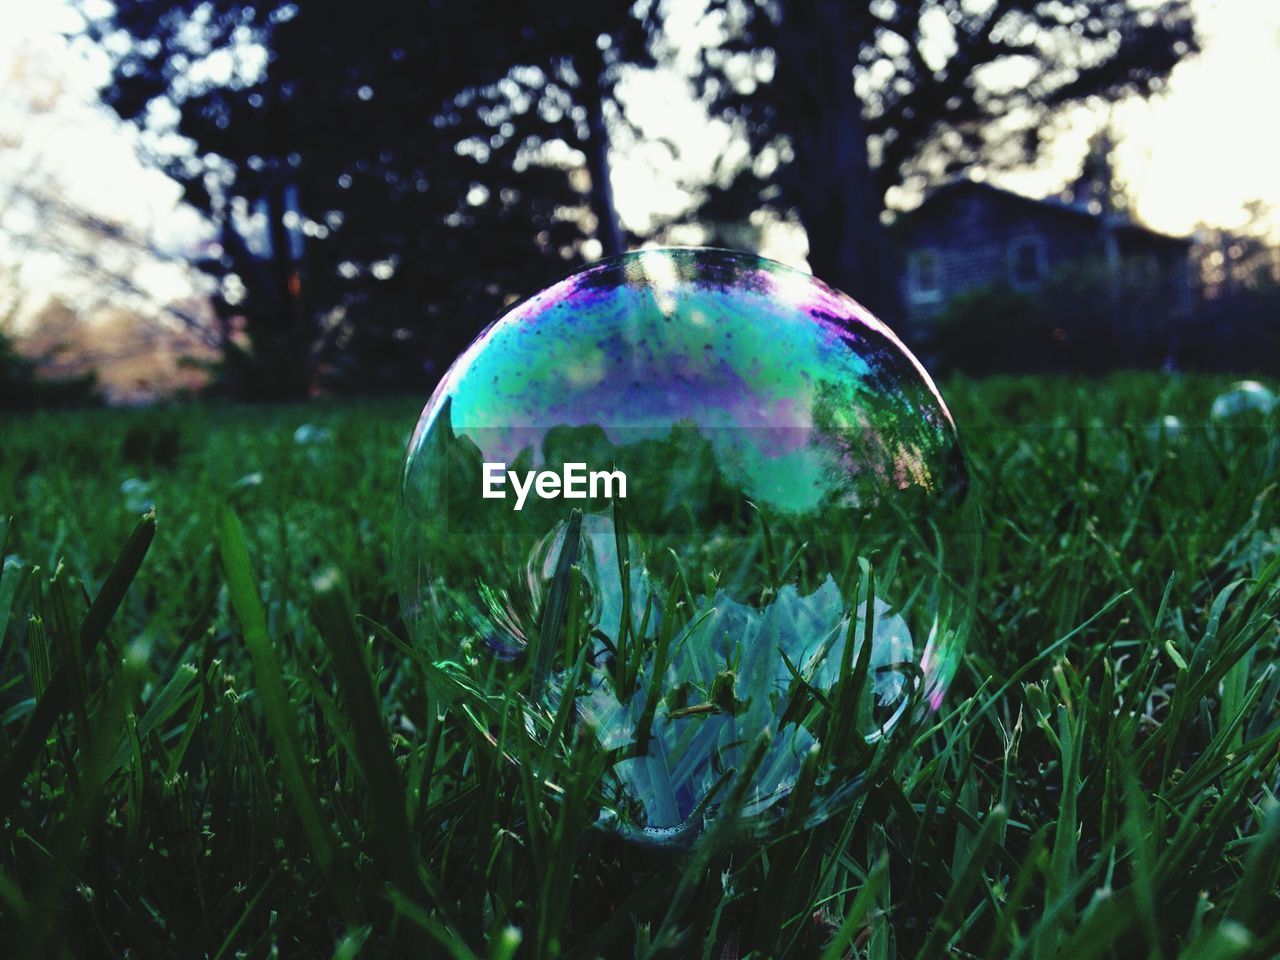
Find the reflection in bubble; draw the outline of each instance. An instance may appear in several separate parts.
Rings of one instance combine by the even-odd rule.
[[[821,820],[855,789],[876,741],[913,734],[918,720],[937,708],[960,658],[970,613],[978,513],[950,415],[928,376],[889,330],[850,299],[799,272],[757,258],[720,251],[664,250],[640,252],[598,264],[525,301],[484,332],[447,374],[422,413],[405,466],[396,561],[404,610],[417,645],[449,670],[454,695],[475,700],[474,717],[519,706],[533,741],[563,760],[567,745],[586,736],[606,755],[600,820],[627,835],[662,843],[732,809],[746,827]],[[627,497],[566,497],[481,498],[484,464],[500,463],[520,477],[577,465],[626,474]]]

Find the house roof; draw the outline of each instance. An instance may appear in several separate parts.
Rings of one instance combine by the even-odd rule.
[[[1192,242],[1190,238],[1172,236],[1149,229],[1121,215],[1095,212],[1082,205],[1057,198],[1032,198],[985,182],[964,178],[957,178],[939,186],[929,192],[919,206],[903,215],[908,219],[919,213],[927,213],[931,207],[957,193],[968,192],[984,193],[1002,201],[1028,205],[1050,215],[1083,218],[1118,231],[1156,242],[1189,246]]]

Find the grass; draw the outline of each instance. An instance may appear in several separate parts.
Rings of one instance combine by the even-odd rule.
[[[744,843],[714,826],[687,851],[625,841],[589,827],[604,758],[570,737],[556,774],[497,752],[406,639],[390,574],[394,492],[415,404],[387,402],[261,410],[224,407],[25,416],[0,421],[0,539],[0,955],[18,957],[720,957],[1260,958],[1280,955],[1280,669],[1280,437],[1275,424],[1214,425],[1205,416],[1223,381],[1130,375],[1099,382],[1018,379],[950,384],[944,389],[963,428],[987,513],[978,627],[940,715],[914,742],[879,745],[848,808],[816,828],[789,821],[767,838]],[[497,711],[498,743],[516,746],[525,729],[516,710]],[[1176,436],[1150,428],[1167,412],[1184,421]]]

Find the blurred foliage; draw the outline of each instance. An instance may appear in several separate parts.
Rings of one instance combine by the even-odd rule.
[[[97,377],[91,372],[56,378],[41,377],[37,361],[16,350],[12,339],[0,329],[0,410],[27,410],[48,407],[79,406],[95,402],[97,398]]]
[[[899,315],[894,266],[880,226],[888,189],[903,184],[920,188],[974,166],[997,168],[1023,163],[1037,154],[1048,119],[1064,107],[1157,92],[1179,59],[1197,49],[1189,0],[1166,0],[1156,5],[1126,0],[1087,0],[1070,4],[1020,0],[981,4],[926,0],[856,4],[833,0],[710,0],[708,17],[720,27],[722,42],[704,49],[697,84],[713,115],[726,119],[749,144],[742,161],[718,171],[697,216],[715,218],[725,210],[770,210],[782,217],[795,216],[806,230],[813,271],[892,321]]]
[[[1235,230],[1201,224],[1196,231],[1193,258],[1199,272],[1198,279],[1206,297],[1211,300],[1228,299],[1243,292],[1251,292],[1274,296],[1275,287],[1280,287],[1280,245],[1274,232],[1278,209],[1261,201],[1251,201],[1245,205],[1246,221]]]
[[[564,3],[549,8],[504,1],[435,0],[418,9],[379,0],[364,4],[269,2],[120,0],[110,8],[77,0],[113,69],[100,94],[118,115],[143,130],[149,151],[220,233],[198,265],[217,280],[223,389],[247,397],[297,397],[320,388],[382,390],[430,382],[484,324],[511,302],[588,259],[623,247],[609,181],[610,132],[639,136],[613,92],[626,69],[661,64],[687,70],[711,121],[725,121],[745,150],[729,150],[705,179],[685,185],[696,200],[691,217],[719,237],[751,240],[762,210],[805,228],[814,272],[895,320],[894,264],[885,254],[881,218],[888,188],[905,182],[918,186],[968,166],[1013,163],[1036,153],[1040,127],[1053,111],[1073,104],[1153,91],[1196,44],[1187,0],[1149,4],[1095,0],[1068,5],[1013,0],[979,7],[947,0],[856,5],[832,0],[711,0],[698,17],[699,42],[692,68],[682,52],[690,39],[666,34],[672,3]]]
[[[1036,318],[1036,301],[1027,295],[1002,285],[983,287],[961,293],[954,297],[938,320],[925,348],[937,361],[940,368],[949,368],[978,376],[1014,370],[1026,363],[1028,355],[1038,351],[1048,331]]]
[[[431,382],[462,347],[516,295],[534,291],[594,254],[619,246],[608,186],[604,112],[612,109],[611,80],[620,62],[646,62],[648,22],[617,3],[544,9],[509,3],[432,2],[424,9],[378,0],[370,4],[213,1],[178,4],[120,0],[108,14],[90,18],[89,34],[112,53],[112,74],[100,95],[121,117],[151,132],[164,170],[184,187],[185,198],[218,226],[221,238],[199,265],[221,282],[217,306],[225,329],[225,389],[249,397],[297,397],[318,387],[384,390]]]
[[[1275,210],[1259,202],[1247,204],[1247,221],[1235,230],[1202,226],[1197,232],[1192,255],[1204,299],[1197,309],[1196,323],[1189,324],[1182,337],[1182,353],[1188,368],[1253,370],[1272,373],[1280,371],[1280,244],[1273,228]]]
[[[1280,285],[1268,279],[1211,298],[1191,298],[1185,308],[1170,310],[1161,294],[1181,281],[1161,275],[1154,265],[1141,262],[1120,270],[1098,260],[1067,264],[1051,272],[1035,291],[1019,291],[1006,284],[979,287],[956,295],[921,337],[920,350],[938,370],[959,370],[971,375],[1036,372],[1098,374],[1114,370],[1166,368],[1200,372],[1229,371],[1275,376],[1280,373]]]

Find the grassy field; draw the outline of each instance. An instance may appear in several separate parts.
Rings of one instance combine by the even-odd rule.
[[[408,655],[390,570],[396,482],[417,405],[402,401],[262,409],[217,406],[0,418],[0,539],[0,955],[7,957],[708,957],[1262,958],[1280,955],[1280,505],[1280,434],[1276,419],[1211,422],[1206,413],[1225,381],[1132,375],[1091,382],[1019,379],[943,385],[968,446],[986,517],[978,628],[936,725],[889,753],[846,811],[821,825],[743,844],[713,833],[688,853],[633,845],[590,827],[590,777],[568,781],[558,800],[537,788],[529,770],[504,763],[434,690],[428,664]]]

